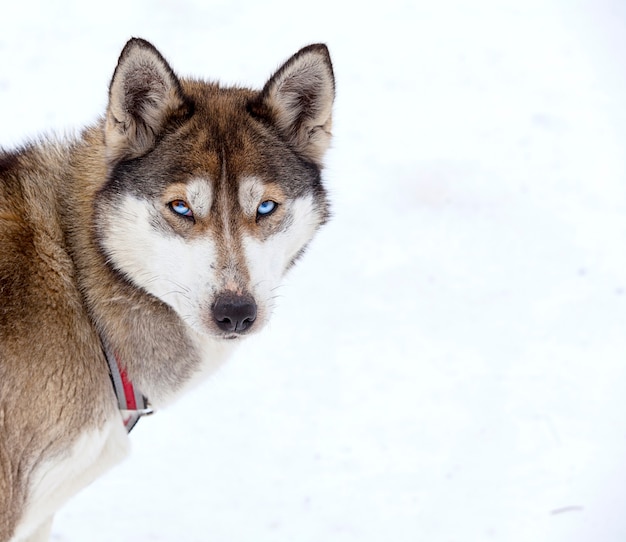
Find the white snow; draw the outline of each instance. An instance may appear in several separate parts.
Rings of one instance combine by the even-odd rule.
[[[58,514],[53,529],[53,541],[326,542],[475,542],[619,542],[626,539],[626,5],[620,0],[445,0],[438,2],[390,0],[376,4],[331,2],[159,0],[91,2],[21,0],[3,8],[0,41],[0,145],[9,146],[40,133],[78,129],[104,112],[108,82],[123,44],[132,35],[152,40],[179,73],[259,86],[284,59],[308,42],[325,41],[331,49],[338,84],[333,143],[325,178],[334,200],[334,217],[289,278],[269,330],[247,342],[215,378],[176,405],[140,422],[132,434],[132,457],[75,498]]]

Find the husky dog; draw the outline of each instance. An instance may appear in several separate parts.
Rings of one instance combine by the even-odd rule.
[[[328,201],[319,175],[329,142],[335,78],[327,48],[320,44],[304,47],[281,66],[260,91],[179,78],[158,51],[145,40],[131,39],[122,51],[110,85],[106,116],[72,141],[46,140],[0,154],[0,542],[43,541],[49,537],[53,514],[70,497],[126,455],[129,440],[120,410],[127,419],[145,412],[144,395],[155,408],[166,405],[221,364],[241,338],[263,328],[271,314],[274,290],[328,216]]]

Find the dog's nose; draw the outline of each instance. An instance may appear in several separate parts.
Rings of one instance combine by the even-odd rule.
[[[213,317],[217,325],[222,331],[240,333],[249,329],[255,321],[257,313],[257,307],[253,298],[248,295],[240,295],[233,293],[225,293],[218,296],[212,308]]]

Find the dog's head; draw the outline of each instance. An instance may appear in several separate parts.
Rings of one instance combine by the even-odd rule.
[[[153,45],[135,38],[125,46],[112,79],[104,131],[108,175],[95,200],[95,228],[97,241],[110,265],[127,280],[168,304],[196,331],[217,338],[234,338],[259,329],[267,322],[279,282],[328,217],[328,204],[320,176],[323,155],[330,142],[331,110],[334,97],[334,77],[328,51],[324,45],[312,45],[297,52],[269,80],[261,91],[221,87],[217,84],[178,78]]]

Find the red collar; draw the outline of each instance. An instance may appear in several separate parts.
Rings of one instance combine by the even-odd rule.
[[[119,360],[118,356],[105,345],[104,350],[106,359],[109,367],[109,372],[118,403],[124,425],[129,434],[135,425],[142,416],[152,414],[153,411],[146,397],[137,389],[133,386]]]

